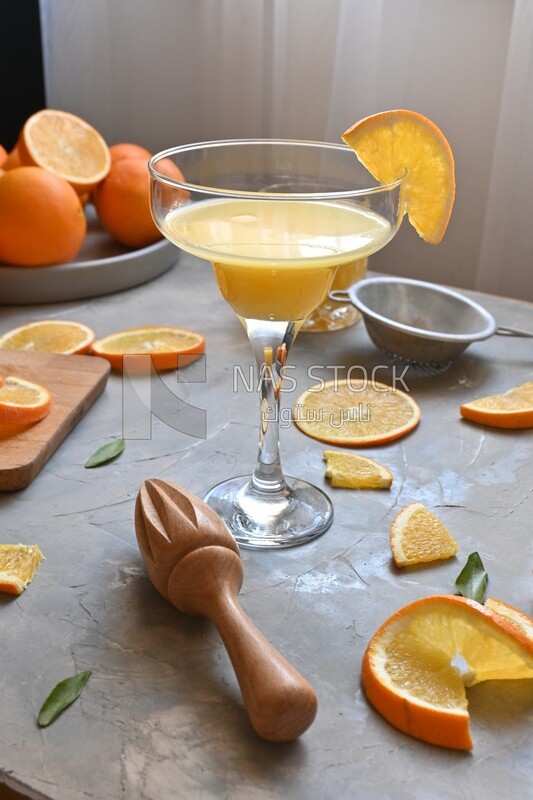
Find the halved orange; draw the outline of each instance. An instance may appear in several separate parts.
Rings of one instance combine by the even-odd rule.
[[[23,165],[33,165],[41,167],[60,176],[69,182],[80,195],[88,193],[101,181],[106,177],[111,165],[111,159],[108,146],[99,132],[83,119],[66,111],[50,109],[43,109],[28,117],[19,136],[17,146],[20,160]]]
[[[533,678],[533,641],[499,614],[475,601],[460,596],[443,595],[426,597],[402,608],[385,621],[372,638],[364,655],[362,666],[362,684],[368,699],[380,714],[399,730],[430,743],[456,749],[471,749],[473,745],[470,729],[465,687],[488,680]]]
[[[88,353],[95,338],[95,334],[93,330],[82,323],[57,319],[42,320],[24,324],[7,332],[0,336],[0,349],[9,349],[67,354],[81,354]]]
[[[39,385],[15,376],[7,376],[0,381],[0,425],[17,425],[37,422],[42,419],[49,413],[52,403],[51,393],[45,388]]]
[[[392,522],[390,530],[390,547],[396,566],[401,567],[450,558],[458,552],[458,545],[451,533],[437,517],[420,502],[414,502],[401,509]]]
[[[44,557],[37,545],[11,544],[0,544],[0,592],[18,595],[23,591],[33,578],[40,563]]]
[[[533,428],[533,380],[513,388],[502,394],[490,395],[460,406],[460,413],[462,417],[470,421],[490,427],[509,429]]]
[[[345,452],[329,450],[325,450],[323,455],[326,462],[325,476],[330,479],[331,487],[354,489],[388,489],[392,485],[393,476],[389,469],[375,460],[368,457],[359,455],[352,452]]]
[[[408,110],[391,110],[372,115],[356,123],[343,134],[342,138],[355,152],[358,159],[380,183],[390,183],[405,176],[402,186],[403,202],[410,222],[425,242],[436,244],[440,242],[446,230],[451,214],[455,196],[455,173],[453,153],[447,140],[441,130],[428,118],[416,112]]]
[[[372,381],[343,379],[323,382],[310,388],[299,397],[294,406],[293,417],[297,426],[310,437],[332,444],[352,447],[369,446],[388,443],[408,434],[420,421],[420,408],[414,399],[405,392],[378,382]]]
[[[108,360],[114,369],[123,370],[124,356],[129,356],[128,365],[135,369],[145,369],[146,359],[135,360],[135,356],[150,356],[151,362],[157,370],[175,369],[186,366],[198,358],[205,350],[205,340],[202,334],[190,330],[171,326],[146,326],[126,329],[99,339],[92,346],[91,352]]]

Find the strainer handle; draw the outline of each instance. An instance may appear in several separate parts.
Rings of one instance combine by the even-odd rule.
[[[351,300],[349,292],[345,290],[337,289],[339,290],[331,290],[328,294],[328,298],[336,302],[351,302]]]
[[[511,336],[529,338],[533,338],[533,332],[506,326],[499,326],[496,330],[496,335]]]

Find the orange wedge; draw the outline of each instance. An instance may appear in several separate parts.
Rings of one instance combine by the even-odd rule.
[[[438,127],[430,120],[419,113],[408,110],[393,110],[376,114],[357,122],[342,135],[342,139],[354,150],[358,159],[380,183],[391,183],[405,175],[402,188],[404,206],[411,224],[425,241],[434,244],[440,242],[446,230],[451,214],[455,196],[455,176],[454,159],[449,143]]]
[[[0,592],[18,595],[23,591],[33,578],[38,567],[44,556],[37,545],[9,544],[0,544]]]
[[[345,452],[326,450],[323,455],[326,462],[325,476],[330,479],[331,487],[357,489],[388,489],[392,485],[393,476],[389,469],[373,459],[350,452]]]
[[[191,330],[170,326],[146,326],[127,329],[109,335],[94,342],[91,352],[108,360],[114,369],[122,370],[124,356],[150,356],[152,365],[158,370],[174,369],[186,366],[198,358],[205,350],[205,338],[200,334]],[[131,358],[127,365],[141,370],[145,368],[146,360],[141,358],[135,364],[135,359]]]
[[[417,501],[402,508],[393,521],[390,530],[390,546],[396,566],[400,567],[450,558],[458,552],[458,545],[453,536],[436,516],[422,504]]]
[[[470,732],[465,687],[488,680],[533,678],[533,640],[525,635],[503,617],[475,601],[462,597],[445,595],[424,598],[404,607],[390,617],[373,636],[363,657],[362,670],[362,684],[368,699],[380,714],[399,730],[430,743],[456,749],[471,749],[473,744]]]
[[[470,421],[490,427],[510,429],[533,428],[533,382],[526,382],[502,394],[487,396],[460,406],[460,413],[462,417]]]
[[[17,425],[37,422],[45,417],[50,411],[52,400],[50,393],[44,387],[15,376],[9,376],[0,380],[0,425]]]
[[[298,398],[294,407],[293,417],[297,426],[310,437],[332,444],[352,447],[369,446],[388,443],[407,434],[419,423],[420,410],[416,402],[406,393],[381,383],[359,380],[333,380],[311,387]]]
[[[111,165],[111,158],[107,144],[99,132],[84,120],[73,114],[61,110],[43,109],[30,116],[26,121],[20,134],[17,145],[20,160],[23,165],[34,165],[56,174],[68,181],[81,196],[88,193],[106,177]]]
[[[17,350],[46,352],[64,354],[82,354],[88,352],[95,338],[95,332],[87,326],[81,323],[63,320],[43,320],[25,324],[9,331],[0,336],[0,349],[13,349]]]

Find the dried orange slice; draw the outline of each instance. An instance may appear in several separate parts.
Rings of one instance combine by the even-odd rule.
[[[0,349],[9,349],[67,354],[82,354],[88,352],[95,338],[95,334],[92,329],[81,323],[63,320],[42,320],[25,324],[9,331],[0,336]]]
[[[389,469],[373,459],[353,453],[326,450],[323,455],[326,462],[325,476],[330,479],[332,487],[356,489],[388,489],[392,485],[393,476]]]
[[[111,164],[111,159],[108,146],[100,133],[84,120],[74,114],[60,110],[42,109],[29,117],[22,128],[17,145],[21,164],[39,166],[62,177],[69,182],[80,195],[90,192],[108,174]]]
[[[6,425],[34,423],[44,418],[50,411],[52,400],[50,393],[44,387],[15,376],[7,376],[0,384],[0,425]]]
[[[402,508],[393,521],[390,530],[390,545],[395,564],[400,567],[450,558],[458,552],[458,545],[453,536],[438,518],[420,502],[414,502]]]
[[[0,544],[0,592],[18,595],[23,591],[33,578],[38,567],[44,556],[37,545],[9,544]]]
[[[199,357],[205,350],[205,338],[200,334],[191,330],[170,326],[146,326],[127,329],[109,335],[94,342],[91,352],[108,360],[114,369],[122,370],[124,356],[150,356],[152,365],[159,370],[173,369],[186,366]],[[136,360],[132,358],[127,365],[142,370],[146,365],[146,359]]]
[[[533,678],[533,641],[510,624],[505,618],[473,600],[462,597],[445,595],[424,598],[404,607],[390,617],[373,636],[363,657],[362,670],[362,684],[369,701],[394,727],[417,738],[434,744],[457,749],[471,749],[473,744],[470,732],[465,687],[488,680]]]
[[[356,123],[343,134],[342,138],[355,152],[359,160],[377,180],[383,183],[390,183],[405,175],[402,187],[403,201],[410,222],[422,238],[429,243],[436,244],[440,242],[448,225],[455,197],[455,173],[453,153],[445,136],[433,122],[419,113],[408,110],[393,110],[375,114]]]
[[[293,417],[297,426],[308,436],[331,444],[355,447],[385,444],[403,436],[412,430],[420,421],[420,407],[407,393],[381,383],[362,380],[332,380],[313,386],[300,396],[294,406]]]
[[[490,427],[510,429],[520,429],[533,427],[533,382],[526,382],[502,394],[487,396],[460,406],[460,413],[462,417],[470,421]]]

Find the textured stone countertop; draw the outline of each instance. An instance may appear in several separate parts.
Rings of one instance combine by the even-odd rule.
[[[182,254],[173,269],[147,284],[110,296],[45,306],[0,306],[1,330],[48,315],[88,323],[101,336],[124,327],[147,324],[175,324],[203,331],[207,339],[206,372],[194,366],[166,375],[152,390],[153,417],[116,372],[111,374],[105,391],[27,488],[0,495],[1,541],[39,544],[46,559],[21,597],[0,599],[1,642],[0,780],[31,798],[54,800],[241,800],[357,798],[361,800],[448,800],[526,798],[532,784],[533,681],[485,683],[468,690],[475,746],[471,754],[436,748],[399,733],[369,707],[360,687],[361,657],[372,633],[397,608],[429,594],[454,592],[454,582],[469,553],[478,550],[489,574],[489,593],[532,614],[533,431],[497,431],[460,420],[459,403],[533,379],[532,340],[497,337],[469,347],[447,371],[429,377],[408,370],[404,380],[423,410],[419,428],[400,441],[367,452],[391,468],[395,478],[390,492],[332,490],[324,480],[323,444],[284,424],[280,434],[285,473],[316,481],[333,497],[336,518],[329,531],[309,544],[275,552],[242,551],[245,574],[240,603],[258,627],[315,688],[320,706],[314,724],[296,743],[272,745],[256,737],[246,717],[232,667],[215,629],[206,621],[182,615],[158,595],[147,579],[136,543],[133,519],[135,497],[144,478],[165,477],[200,495],[221,479],[250,470],[256,456],[259,408],[257,398],[243,388],[242,376],[251,368],[251,352],[241,324],[219,296],[209,265]],[[333,378],[335,366],[383,366],[379,379],[392,382],[392,363],[372,346],[362,324],[340,333],[299,335],[291,354],[298,389],[283,396],[286,408],[319,377]],[[390,522],[401,507],[417,499],[433,509],[459,540],[460,554],[447,562],[400,571],[392,565],[388,539]],[[39,730],[35,720],[42,701],[57,681],[84,668],[94,671],[81,697],[49,727]],[[482,301],[501,323],[533,329],[533,305],[484,295]],[[84,461],[103,442],[124,433],[128,444],[114,462],[92,470],[84,469]],[[205,439],[193,419],[172,418],[177,398],[205,412]]]

